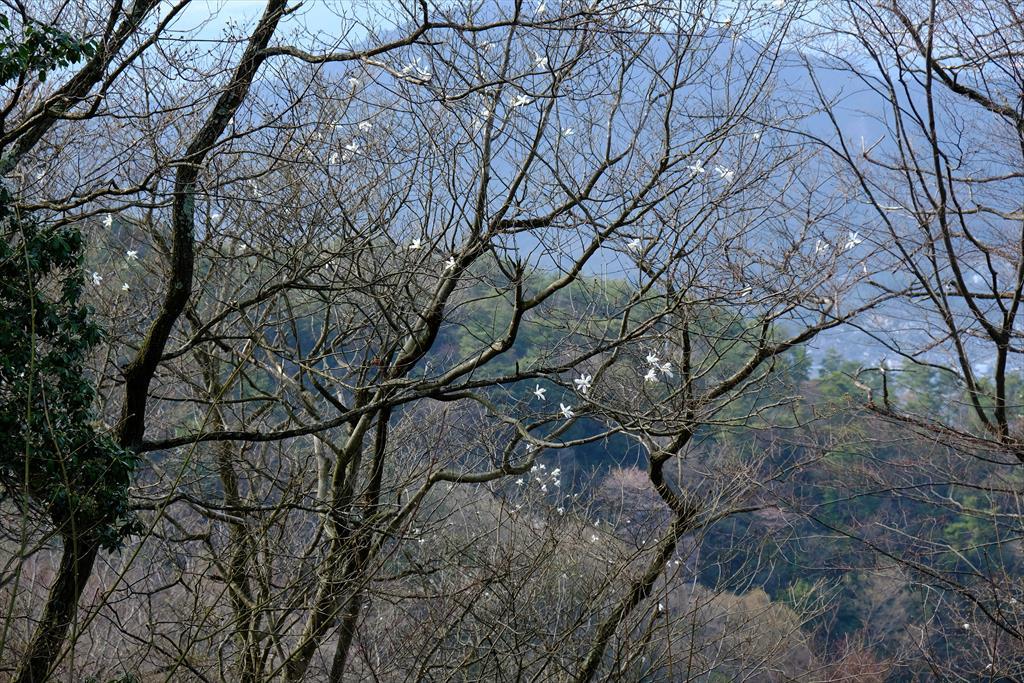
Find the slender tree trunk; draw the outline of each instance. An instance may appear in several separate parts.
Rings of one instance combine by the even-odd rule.
[[[681,537],[696,529],[700,508],[696,502],[674,492],[664,477],[664,466],[668,459],[679,452],[692,436],[692,432],[688,430],[678,436],[669,447],[659,452],[652,449],[650,455],[649,478],[659,495],[673,512],[673,520],[643,574],[631,584],[629,589],[599,625],[592,639],[590,648],[575,678],[575,683],[589,683],[594,677],[603,661],[608,644],[620,625],[640,603],[648,598],[656,581],[664,573],[666,562],[673,555]]]
[[[308,618],[298,644],[285,662],[283,680],[289,683],[301,681],[305,676],[307,669],[323,635],[337,616],[337,604],[340,599],[341,587],[342,582],[337,577],[341,570],[337,565],[341,562],[345,542],[332,539],[326,552],[325,565],[322,570],[322,577]]]
[[[351,597],[342,617],[339,633],[339,638],[334,655],[329,679],[330,683],[341,683],[348,660],[348,656],[360,616],[363,599],[363,592],[358,590]]]
[[[60,652],[67,633],[76,616],[79,599],[90,576],[99,551],[98,544],[66,539],[57,576],[47,600],[42,620],[38,625],[22,661],[20,669],[15,679],[16,683],[41,683],[45,681]]]
[[[365,494],[364,530],[372,535],[380,509],[380,498],[389,432],[389,425],[392,412],[390,408],[384,408],[378,417],[375,432],[374,455],[369,485]],[[336,647],[329,679],[330,683],[341,683],[348,660],[348,656],[360,616],[364,600],[362,587],[356,585],[345,608],[339,630],[339,639]],[[364,578],[369,564],[372,541],[368,538],[364,538],[356,555],[354,575]]]
[[[237,661],[238,669],[237,675],[240,683],[254,683],[257,679],[258,658],[254,630],[258,618],[252,606],[254,602],[249,570],[253,555],[251,540],[245,522],[228,522],[227,573],[226,579],[229,585],[229,593],[235,620],[234,636],[238,649]],[[223,498],[224,503],[234,516],[243,516],[241,499],[239,492],[238,476],[233,465],[234,450],[230,442],[225,442],[218,450],[218,469],[224,491]],[[216,413],[217,427],[223,429],[226,425],[218,407]]]
[[[285,681],[299,681],[304,677],[312,656],[330,627],[340,617],[339,640],[333,657],[329,680],[333,683],[342,679],[348,660],[348,654],[364,601],[362,593],[369,579],[365,576],[370,557],[373,531],[379,509],[381,486],[391,410],[385,407],[377,417],[374,444],[374,456],[366,492],[363,498],[364,511],[362,521],[357,529],[346,525],[342,535],[335,531],[326,556],[326,564],[322,582],[298,647],[293,652],[286,664]],[[352,509],[352,481],[348,478],[341,486],[342,492],[334,494],[335,501],[345,501],[339,507]],[[358,447],[369,423],[368,418],[349,437]],[[335,467],[339,468],[343,465],[339,460]],[[359,469],[354,462],[353,473]]]
[[[633,582],[629,590],[599,625],[587,654],[583,661],[575,678],[575,683],[587,683],[592,680],[603,660],[609,642],[620,625],[636,606],[649,597],[655,582],[664,571],[666,563],[674,552],[680,539],[693,528],[693,517],[675,519],[641,577]]]

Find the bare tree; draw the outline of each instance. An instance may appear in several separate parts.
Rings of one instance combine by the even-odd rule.
[[[861,231],[885,247],[874,264],[874,290],[907,292],[868,329],[887,360],[860,373],[870,413],[901,425],[900,439],[911,433],[940,444],[929,460],[902,471],[867,465],[875,496],[895,496],[941,519],[956,516],[961,520],[939,532],[913,523],[914,554],[894,552],[892,537],[871,540],[883,558],[910,568],[923,583],[942,589],[934,595],[935,625],[922,633],[921,643],[977,640],[983,655],[959,657],[942,675],[1018,676],[1021,635],[1018,596],[1020,522],[1016,473],[1024,459],[1021,442],[1020,300],[1024,291],[1021,198],[1024,179],[1024,28],[1018,4],[1011,2],[932,2],[836,3],[825,21],[840,31],[816,42],[825,55],[813,67],[814,84],[835,134],[818,136],[844,166],[850,195],[862,202]],[[931,666],[943,666],[944,659],[924,645]]]
[[[775,506],[767,490],[778,473],[762,461],[700,451],[706,432],[771,424],[794,395],[776,379],[791,350],[892,296],[853,296],[869,247],[836,216],[831,176],[807,173],[813,154],[783,132],[800,118],[774,97],[774,78],[791,12],[752,6],[567,5],[393,5],[376,25],[354,14],[355,35],[325,46],[317,35],[281,36],[294,10],[272,1],[247,32],[229,33],[201,55],[172,37],[176,12],[133,22],[97,75],[61,110],[16,92],[12,110],[39,111],[55,120],[10,163],[47,168],[23,193],[25,204],[61,222],[87,223],[94,235],[95,303],[111,334],[95,365],[105,418],[121,444],[146,457],[131,493],[147,530],[115,560],[93,572],[100,554],[89,538],[64,538],[64,558],[45,617],[25,650],[20,680],[41,680],[60,665],[73,674],[112,659],[139,675],[230,680],[452,677],[468,667],[494,679],[547,673],[578,682],[653,671],[698,678],[727,665],[739,676],[770,669],[784,655],[791,670],[813,670],[797,611],[681,582],[702,532],[728,517]],[[659,516],[635,549],[573,507],[549,458],[616,437],[641,449]],[[391,619],[410,639],[447,629],[437,646],[404,642],[398,663],[381,665],[385,628],[371,619]],[[88,578],[96,573],[94,603],[66,639]],[[499,626],[524,600],[532,606],[511,637]],[[511,596],[533,574],[548,583],[518,598]],[[534,659],[509,656],[542,643],[549,649]],[[525,496],[521,477],[543,495]]]

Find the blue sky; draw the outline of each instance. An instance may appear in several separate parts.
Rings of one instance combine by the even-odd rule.
[[[243,28],[254,23],[263,11],[266,4],[264,0],[195,0],[184,10],[174,26],[176,30],[190,33],[199,29],[199,38],[218,38],[233,24]],[[346,0],[304,0],[296,13],[284,20],[282,35],[297,29],[317,33],[329,41],[347,33],[349,40],[360,36],[351,32],[353,27],[358,28],[353,21],[344,22],[341,17],[367,17],[369,3]],[[164,6],[173,4],[165,1]]]

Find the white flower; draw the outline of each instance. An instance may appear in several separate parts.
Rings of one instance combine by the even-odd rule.
[[[548,64],[548,58],[538,54],[534,54],[534,66],[538,69],[546,69]]]
[[[962,624],[962,628],[965,630],[970,630],[971,627],[969,623],[965,622]]]
[[[121,290],[125,292],[130,291],[130,287],[128,283],[123,283],[121,289]]]
[[[546,470],[546,465],[542,463],[540,464],[539,465],[539,469],[543,471],[544,470]]]
[[[558,506],[557,511],[559,515],[564,515],[565,511],[565,508],[563,507],[559,507]]]
[[[582,375],[578,378],[574,380],[576,390],[585,395],[591,387],[592,381],[592,376],[588,374],[589,375]]]
[[[335,151],[330,155],[329,162],[330,165],[335,165],[337,164],[339,160],[339,156],[338,152]]]
[[[664,612],[665,608],[663,604],[664,603],[659,602],[657,605],[657,610],[659,613]]]
[[[560,468],[556,468],[551,472],[552,476],[558,476],[560,473],[561,472]]]
[[[732,182],[734,175],[734,171],[725,167],[721,165],[716,165],[715,170],[719,175],[719,177],[727,182]]]
[[[447,261],[445,262],[444,266],[444,270],[449,270],[454,269],[456,265],[456,261],[454,257],[449,257]]]
[[[597,542],[599,539],[597,535],[596,534],[592,534],[590,538],[590,541],[593,542]]]
[[[694,164],[686,167],[691,171],[691,176],[702,174],[706,172],[702,162],[699,161]]]
[[[671,362],[667,362],[658,367],[661,373],[670,379],[674,376]]]
[[[848,232],[848,237],[847,241],[844,246],[844,250],[848,250],[854,248],[863,242],[863,238],[859,236],[859,233],[855,231]]]
[[[138,260],[138,251],[136,250],[127,250],[126,255],[127,258],[131,260]]]
[[[361,81],[357,78],[353,76],[348,78],[347,82],[350,88],[354,89],[361,85]]]
[[[539,468],[538,465],[535,464],[531,467],[530,472],[532,473],[537,472]]]
[[[830,245],[826,242],[819,238],[816,240],[814,253],[818,254],[822,252],[826,252],[830,249]]]
[[[210,221],[212,225],[219,225],[223,218],[222,214],[219,212],[215,212],[210,215]]]
[[[516,479],[515,484],[518,486],[523,486],[524,484],[524,480],[521,476],[520,478]]]
[[[108,213],[104,218],[103,224],[108,229],[112,227],[113,223],[113,215]]]
[[[422,248],[422,238],[415,238],[409,246],[409,250],[418,250]]]
[[[660,359],[652,352],[647,355],[646,360],[649,364],[654,365],[659,365]]]
[[[542,484],[541,489],[542,492],[547,492],[548,490],[548,488],[546,484]]]
[[[416,57],[401,69],[402,75],[409,74],[415,71],[418,77],[425,80],[429,80],[433,74],[427,69],[423,69],[420,65],[421,57]]]
[[[349,152],[354,153],[359,151],[360,147],[359,143],[354,140],[347,144],[344,149]]]
[[[644,377],[644,381],[652,383],[658,383],[657,370],[653,367],[649,369]]]
[[[368,131],[372,129],[372,122],[365,120],[358,123],[358,129],[364,132]]]
[[[99,273],[94,271],[91,276],[94,286],[100,286],[102,282],[103,278]]]
[[[574,413],[571,405],[567,406],[561,403],[560,404],[560,409],[561,413],[566,419],[570,419],[574,417]]]
[[[642,248],[642,241],[638,238],[633,238],[627,245],[627,249],[631,251],[640,251]]]
[[[541,400],[546,400],[545,396],[546,388],[542,388],[539,384],[535,386],[534,395],[537,398]]]
[[[560,479],[554,479],[553,481],[553,485],[557,488],[561,487],[560,486]]]
[[[571,127],[567,127],[562,130],[562,135],[565,137],[569,137],[575,134],[575,130]]]
[[[532,99],[525,95],[517,95],[511,102],[511,107],[519,107],[527,105],[532,103]]]

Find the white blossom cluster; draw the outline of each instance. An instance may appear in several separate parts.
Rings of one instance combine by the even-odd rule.
[[[561,472],[560,468],[555,468],[549,472],[545,464],[535,464],[530,469],[528,477],[521,477],[515,480],[516,487],[524,487],[531,484],[538,485],[542,493],[546,493],[553,488],[557,489],[561,487]]]
[[[667,361],[662,363],[658,356],[653,353],[649,353],[646,358],[649,367],[647,372],[644,377],[644,381],[650,383],[657,383],[659,380],[659,375],[664,378],[671,379],[674,377],[672,363]]]

